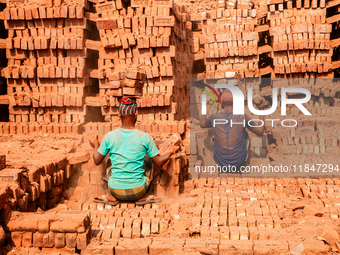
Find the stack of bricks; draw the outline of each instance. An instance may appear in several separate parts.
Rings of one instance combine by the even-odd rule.
[[[191,2],[183,1],[174,3],[174,14],[176,18],[175,33],[177,37],[181,38],[185,35],[186,40],[185,43],[186,52],[189,54],[189,58],[190,72],[193,72],[191,77],[200,78],[205,78],[205,67],[206,63],[204,63],[204,45],[200,42],[200,38],[202,34],[202,15],[206,12],[208,12],[216,8],[218,4],[217,1],[204,1],[204,3],[201,1],[189,1]],[[225,4],[222,4],[223,9],[224,8]]]
[[[136,122],[136,128],[140,130],[144,131],[148,133],[156,140],[163,140],[170,134],[175,133],[184,134],[186,131],[186,121],[172,121],[172,122],[168,121],[169,122],[158,122],[150,124],[143,122]],[[120,127],[120,122],[108,123],[110,122],[101,122],[97,123],[88,123],[84,125],[84,134],[88,134],[92,131],[96,132],[99,134],[104,136],[107,133]],[[84,138],[86,141],[89,137],[84,136]],[[158,134],[163,133],[163,137]]]
[[[199,42],[204,45],[205,60],[206,68],[206,77],[209,78],[250,78],[259,76],[257,48],[258,40],[258,34],[255,30],[255,25],[257,24],[256,11],[251,1],[244,1],[230,2],[219,1],[218,8],[202,13],[202,35]]]
[[[158,205],[147,208],[143,208],[142,206],[136,206],[132,203],[126,204],[125,203],[120,205],[120,207],[106,208],[110,206],[105,205],[105,210],[103,207],[101,210],[91,211],[91,216],[92,236],[94,236],[98,239],[100,238],[109,240],[109,238],[116,239],[121,237],[126,238],[139,238],[143,237],[146,238],[152,235],[166,233],[169,227],[171,216],[167,210],[165,205],[159,207]]]
[[[191,203],[178,204],[170,203],[150,204],[139,206],[132,203],[120,203],[114,206],[94,203],[83,204],[83,211],[63,210],[58,212],[32,213],[24,214],[12,211],[4,227],[15,246],[40,248],[46,254],[52,253],[52,246],[55,252],[66,252],[73,255],[75,248],[83,254],[129,254],[136,252],[147,254],[172,254],[184,252],[194,252],[218,254],[245,253],[255,253],[262,254],[279,252],[285,253],[302,243],[306,253],[328,254],[331,247],[325,242],[306,238],[306,231],[314,231],[313,234],[325,229],[325,225],[317,226],[312,230],[308,225],[302,226],[299,220],[291,215],[292,210],[322,217],[324,221],[335,220],[339,218],[340,212],[337,207],[340,197],[339,178],[312,179],[308,178],[297,178],[294,183],[291,179],[259,178],[214,178],[191,180],[196,188],[190,192]],[[294,237],[288,233],[295,231]],[[87,241],[91,235],[91,242]],[[14,247],[15,252],[20,250]],[[285,194],[289,189],[289,195]]]
[[[175,20],[174,28],[171,34],[170,40],[175,46],[175,57],[173,61],[174,69],[174,81],[176,85],[174,88],[174,96],[175,100],[179,105],[179,107],[184,114],[181,114],[183,119],[186,120],[190,118],[189,100],[188,100],[190,93],[190,78],[192,78],[193,67],[193,63],[190,52],[190,48],[188,44],[188,34],[191,29],[191,22],[188,22],[186,16],[188,14],[180,12],[182,11],[186,11],[186,9],[183,5],[182,9],[178,4],[179,3],[174,3],[173,11]]]
[[[137,97],[138,112],[139,130],[156,133],[163,132],[165,127],[161,123],[180,121],[187,117],[185,89],[186,85],[185,77],[174,77],[176,73],[183,72],[183,67],[174,65],[173,58],[177,56],[176,49],[170,37],[174,26],[174,17],[169,15],[172,5],[172,1],[132,1],[130,6],[120,1],[100,1],[96,6],[97,12],[100,17],[96,20],[103,48],[99,49],[99,60],[98,64],[99,72],[99,85],[102,113],[107,121],[118,122],[118,102],[117,97],[123,96]],[[128,78],[136,80],[138,75],[138,83],[127,83],[124,79]]]
[[[180,192],[180,187],[186,179],[187,175],[187,161],[185,149],[182,142],[181,137],[178,133],[176,134],[172,134],[169,139],[165,140],[158,146],[160,155],[164,155],[170,151],[177,145],[180,149],[173,155],[170,158],[162,167],[163,172],[152,181],[154,192],[155,194],[162,197],[177,197]]]
[[[337,131],[332,130],[338,125],[338,117],[340,114],[340,100],[337,98],[340,90],[339,85],[335,82],[329,81],[329,79],[295,79],[277,80],[273,79],[267,84],[271,86],[264,87],[261,91],[262,95],[271,99],[272,95],[272,87],[278,88],[278,107],[274,113],[267,118],[281,120],[272,122],[267,121],[265,124],[267,132],[271,135],[270,144],[275,145],[274,149],[269,153],[269,157],[274,161],[270,163],[279,165],[285,162],[288,157],[291,162],[298,163],[305,162],[306,158],[311,162],[320,163],[321,158],[327,158],[327,162],[337,165],[336,160],[333,155],[339,153],[339,141]],[[281,103],[282,97],[280,87],[297,87],[306,89],[311,92],[311,99],[303,105],[312,116],[306,116],[298,107],[291,105],[287,105],[286,114],[291,119],[283,122],[281,112]],[[296,93],[288,96],[291,98],[305,98],[303,94]],[[275,156],[275,154],[280,155],[282,156]]]
[[[0,184],[0,209],[2,212],[2,219],[7,219],[8,215],[10,212],[10,208],[8,204],[6,203],[10,198],[10,189],[9,185],[8,185],[4,183]],[[3,248],[5,241],[6,235],[2,225],[2,223],[0,223],[0,252],[3,252]]]
[[[86,1],[50,0],[41,2],[8,1],[4,13],[8,35],[6,43],[8,64],[4,71],[8,84],[9,106],[9,122],[24,123],[38,123],[38,127],[30,127],[30,132],[41,131],[43,125],[53,125],[53,129],[60,129],[61,124],[66,129],[65,125],[77,125],[84,122],[85,111],[84,104],[84,91],[86,84],[86,63],[87,51],[85,47],[85,38],[89,36],[87,32],[87,21],[84,10],[88,5]],[[19,133],[23,132],[21,127]]]
[[[334,74],[332,72],[332,49],[330,46],[330,34],[332,30],[332,25],[326,23],[326,5],[324,0],[318,1],[313,0],[303,1],[291,1],[271,0],[267,2],[268,6],[268,19],[270,23],[270,35],[272,40],[273,57],[273,61],[275,77],[281,78],[285,77],[302,78],[309,78],[319,77],[332,78]]]
[[[203,254],[207,252],[214,254],[269,254],[267,253],[275,254],[288,253],[297,246],[302,244],[306,253],[328,254],[329,250],[328,246],[321,241],[302,241],[304,242],[273,240],[258,240],[254,241],[250,240],[220,240],[213,238],[180,238],[158,237],[156,238],[122,239],[118,240],[116,239],[95,241],[88,246],[84,252],[86,254],[92,255],[99,254],[109,254],[113,253],[118,255],[131,254],[136,251],[139,254],[148,254],[152,255],[161,254],[179,254],[184,253]]]
[[[321,164],[321,157],[323,160],[327,159],[327,164],[333,164],[335,169],[337,165],[337,159],[333,156],[340,152],[339,141],[336,131],[333,129],[339,124],[337,120],[330,120],[329,117],[325,117],[314,120],[303,119],[298,122],[298,126],[294,128],[286,128],[278,126],[271,130],[271,133],[277,147],[278,153],[283,156],[279,158],[275,157],[276,160],[271,163],[283,163],[288,156],[294,163],[302,163],[306,161],[306,156],[312,165],[314,163]],[[291,121],[291,125],[295,125]],[[274,150],[272,154],[276,154]]]
[[[26,160],[24,164],[19,165],[15,161],[9,160],[9,164],[13,164],[17,165],[18,169],[6,168],[0,171],[0,182],[11,187],[11,195],[13,210],[18,210],[23,212],[30,211],[28,212],[35,211],[38,207],[43,210],[50,209],[60,202],[64,191],[69,188],[69,180],[74,172],[78,170],[80,164],[89,161],[89,154],[85,153],[75,153],[70,155],[67,157],[58,155],[42,161]]]
[[[6,52],[6,40],[5,38],[7,37],[6,33],[2,32],[0,38],[0,70],[1,72],[6,65],[7,65]],[[4,75],[0,75],[0,95],[5,95],[7,92],[7,88],[6,79],[2,76]],[[0,2],[0,11],[3,12],[3,11],[6,6],[6,2],[2,2],[1,4]],[[1,19],[0,17],[0,25],[3,29],[4,25],[3,15]],[[0,119],[0,121],[7,121],[8,116],[2,116]],[[6,108],[6,106],[2,105],[0,105],[0,108],[3,112]]]
[[[80,211],[69,211],[51,212],[42,214],[30,213],[22,213],[13,211],[10,217],[6,223],[6,230],[11,232],[10,233],[11,244],[15,247],[36,247],[42,249],[47,254],[51,253],[54,249],[67,249],[69,253],[74,253],[78,250],[84,250],[89,243],[91,231],[90,220],[87,214]]]

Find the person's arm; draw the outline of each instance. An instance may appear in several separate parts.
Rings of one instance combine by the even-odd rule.
[[[209,128],[211,127],[210,120],[210,116],[204,115],[202,115],[198,118],[200,118],[200,127],[203,128]]]
[[[168,160],[171,156],[171,155],[176,153],[176,152],[179,148],[179,146],[174,146],[172,150],[171,150],[165,154],[161,156],[158,154],[157,156],[153,157],[152,158],[153,162],[157,165],[157,167],[161,168]]]
[[[97,166],[101,164],[106,155],[103,155],[98,152],[98,149],[100,145],[97,134],[90,134],[90,136],[89,141],[92,147],[94,147],[94,150],[93,157],[95,165],[97,165]]]
[[[252,132],[260,136],[262,136],[264,133],[265,129],[265,125],[263,124],[264,125],[260,127],[254,127],[250,128],[248,125],[248,129]],[[256,105],[259,110],[261,110],[265,108],[267,106],[268,106],[266,102],[264,100],[264,102],[258,105]],[[264,117],[265,116],[261,115],[260,114],[259,119],[263,121],[263,123],[264,123]],[[255,123],[258,124],[260,123]]]
[[[145,141],[146,151],[157,167],[161,168],[168,160],[172,154],[176,153],[176,152],[179,148],[179,146],[173,146],[168,152],[163,155],[159,156],[159,151],[153,139],[150,135],[146,134],[145,135]]]

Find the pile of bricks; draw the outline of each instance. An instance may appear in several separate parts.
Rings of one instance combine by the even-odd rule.
[[[95,238],[109,240],[110,238],[117,239],[121,237],[126,238],[135,238],[148,237],[155,234],[163,234],[167,232],[171,217],[165,208],[166,207],[150,209],[138,207],[132,208],[133,204],[127,204],[128,208],[105,209],[100,213],[92,215],[96,218],[91,218],[92,234]],[[105,212],[105,218],[97,218],[102,216]]]
[[[7,65],[6,52],[6,40],[7,34],[3,32],[2,31],[0,38],[0,85],[0,95],[6,95],[7,93],[7,86],[5,76],[4,78],[2,74],[1,76],[1,72],[6,65]],[[5,2],[1,3],[0,4],[0,12],[4,13],[3,12],[3,11],[6,6]],[[0,117],[0,121],[6,121],[7,117],[8,118],[7,114],[4,114],[4,115]],[[3,29],[5,25],[4,22],[3,18],[1,19],[0,20],[0,25],[2,29]],[[6,107],[6,105],[0,105],[0,107],[1,111],[5,111]],[[1,253],[1,248],[0,251]]]
[[[332,25],[326,23],[326,5],[325,1],[287,1],[273,0],[268,2],[268,18],[270,26],[270,30],[271,42],[273,50],[272,54],[275,77],[312,78],[317,77],[332,78],[334,74],[332,72],[332,49],[330,45],[330,35],[332,31]]]
[[[270,139],[268,143],[271,148],[269,154],[273,164],[283,164],[289,158],[290,162],[299,163],[304,163],[308,162],[321,163],[320,158],[327,159],[328,164],[332,164],[337,165],[336,158],[333,156],[339,152],[339,141],[337,133],[334,129],[338,124],[337,118],[340,113],[340,106],[338,96],[340,88],[337,82],[333,82],[326,79],[286,79],[285,81],[281,80],[272,80],[266,85],[271,85],[262,88],[261,93],[267,100],[272,100],[272,87],[278,88],[278,107],[274,114],[269,115],[268,118],[273,119],[278,119],[281,121],[269,122],[265,123],[266,129]],[[280,87],[297,87],[304,88],[311,92],[311,99],[303,105],[311,113],[312,117],[304,115],[298,107],[291,105],[287,105],[286,112],[287,116],[290,116],[291,120],[284,121],[282,126],[281,103],[282,98]],[[285,97],[292,98],[303,98],[306,96],[298,93],[291,93]]]
[[[218,4],[218,8],[224,8],[226,4],[219,4],[214,1],[190,1],[190,3],[185,1],[175,1],[173,10],[176,19],[175,28],[174,32],[177,38],[185,42],[183,43],[185,52],[183,53],[188,55],[187,59],[189,60],[188,64],[190,72],[193,75],[189,78],[196,77],[205,78],[205,67],[206,63],[203,63],[204,59],[204,47],[202,43],[200,43],[200,38],[202,34],[202,18],[205,12],[215,9]]]
[[[174,121],[170,122],[155,122],[157,123],[137,122],[135,127],[140,130],[149,134],[154,137],[160,136],[162,134],[165,136],[169,134],[174,133],[184,134],[187,130],[186,121]],[[112,123],[106,122],[92,123],[88,123],[84,125],[84,135],[89,134],[92,130],[96,132],[101,135],[105,135],[107,133],[120,127],[121,123],[120,120]]]
[[[38,122],[23,122],[19,123],[15,122],[0,122],[0,135],[38,135],[42,133],[45,134],[65,135],[66,134],[70,135],[74,134],[75,135],[79,134],[79,130],[80,124],[78,123],[56,123],[42,124]]]
[[[221,7],[208,12],[202,13],[202,35],[199,42],[204,45],[205,60],[206,66],[206,78],[230,78],[235,77],[241,78],[259,77],[257,49],[258,33],[254,30],[257,23],[256,14],[256,9],[253,9],[253,5],[251,1],[242,1],[232,2],[226,3],[226,8]]]
[[[184,120],[188,115],[185,93],[185,77],[174,78],[175,72],[181,72],[181,67],[176,66],[173,59],[178,54],[175,47],[170,39],[175,22],[174,17],[170,15],[172,1],[131,1],[130,5],[120,1],[102,1],[95,6],[98,14],[97,25],[103,47],[99,51],[98,73],[102,113],[107,121],[114,122],[118,120],[118,105],[117,96],[127,96],[138,97],[137,102],[139,109],[138,121],[143,125],[154,128],[156,133],[159,123],[166,121],[170,122]]]
[[[12,156],[7,163],[9,166],[0,171],[0,180],[6,187],[10,187],[11,193],[11,203],[5,203],[6,211],[11,209],[25,212],[28,211],[34,211],[38,208],[44,210],[53,208],[62,199],[64,191],[69,188],[69,181],[73,173],[78,172],[81,164],[89,161],[89,154],[85,153],[75,153],[68,156],[69,157],[56,155],[39,161],[35,160],[25,160],[25,163],[17,162]],[[16,170],[13,166],[17,166]]]
[[[37,247],[42,249],[47,254],[55,249],[66,249],[70,253],[75,253],[76,249],[81,250],[86,248],[90,241],[91,227],[89,218],[87,214],[79,211],[61,211],[59,212],[50,212],[42,214],[28,213],[12,212],[6,226],[7,230],[10,231],[11,244],[16,247]]]
[[[314,235],[324,229],[324,225],[317,226],[313,229],[298,217],[292,217],[292,213],[301,210],[307,215],[322,217],[323,223],[340,218],[340,213],[337,207],[340,199],[339,179],[334,178],[316,179],[300,178],[295,181],[291,179],[257,178],[234,178],[206,179],[202,178],[189,181],[196,187],[190,193],[191,201],[184,204],[166,203],[138,206],[133,203],[121,203],[115,206],[91,203],[82,204],[82,211],[63,210],[56,212],[45,212],[44,214],[11,212],[4,226],[5,230],[10,233],[11,244],[17,247],[40,247],[44,253],[50,253],[53,248],[73,254],[75,248],[83,254],[106,254],[113,251],[117,254],[129,254],[133,251],[144,252],[144,254],[155,254],[183,252],[210,252],[222,254],[228,254],[232,252],[252,252],[256,251],[260,254],[277,251],[286,253],[293,248],[302,243],[305,253],[313,251],[319,254],[327,254],[329,250],[328,244],[334,245],[333,240],[339,235],[328,229],[319,234],[327,243],[315,239]],[[305,231],[313,231],[312,236],[306,236]],[[289,190],[290,196],[285,193]]]
[[[120,255],[128,254],[132,254],[132,252],[138,252],[138,254],[148,254],[152,255],[161,254],[173,254],[184,253],[203,254],[208,252],[211,254],[251,254],[256,252],[256,254],[279,253],[287,253],[296,246],[301,244],[293,241],[265,240],[250,241],[252,240],[243,240],[239,241],[233,240],[221,240],[209,238],[173,238],[162,237],[158,238],[143,238],[131,240],[127,239],[121,240],[114,239],[110,241],[97,241],[92,243],[84,250],[84,254],[94,255],[99,253],[106,254],[112,253]],[[305,241],[303,243],[304,251],[307,253],[317,252],[319,254],[327,254],[328,250],[328,247],[320,241]]]
[[[83,123],[85,114],[84,101],[84,92],[86,84],[86,66],[87,50],[85,46],[85,39],[89,37],[87,22],[84,9],[89,7],[87,1],[50,1],[41,2],[33,1],[8,1],[4,13],[8,35],[6,42],[6,55],[8,59],[8,65],[3,71],[7,79],[9,102],[9,122],[24,123],[34,123],[45,124],[54,123],[60,125],[67,123]],[[44,127],[37,127],[37,132]]]
[[[89,212],[91,216],[92,238],[91,244],[86,248],[86,254],[94,254],[108,249],[113,250],[117,253],[134,249],[149,249],[149,254],[156,254],[167,251],[202,251],[209,248],[220,252],[231,249],[231,245],[235,245],[234,249],[256,250],[263,252],[264,248],[289,250],[302,242],[306,252],[315,249],[322,253],[327,252],[328,246],[323,243],[301,236],[293,240],[285,234],[293,229],[297,221],[289,216],[289,210],[303,209],[307,203],[293,195],[287,196],[285,186],[290,180],[279,179],[239,178],[225,178],[223,179],[197,179],[193,181],[196,188],[189,194],[197,197],[193,203],[182,206],[178,204],[159,204],[137,206],[133,203],[121,203],[116,206],[97,204],[84,204],[82,209]],[[309,207],[304,209],[307,213],[312,213],[313,207],[323,217],[336,219],[340,216],[336,207],[339,198],[338,179],[329,179],[298,179],[290,189],[296,195],[301,189],[305,198],[310,200]],[[177,225],[176,215],[180,215],[186,222],[186,217],[190,217],[189,227]],[[176,242],[163,238],[170,233]],[[171,232],[175,229],[182,229],[178,238],[179,232]],[[244,246],[238,246],[242,241]]]
[[[2,219],[6,219],[7,218],[10,211],[10,208],[6,206],[6,200],[7,202],[10,198],[11,197],[10,192],[11,192],[9,186],[5,184],[1,183],[3,184],[0,184],[0,210],[2,213]],[[6,235],[2,225],[0,221],[0,252],[3,252],[4,242],[5,244]]]
[[[335,128],[338,124],[338,120],[331,120],[327,117],[316,120],[300,120],[297,127],[288,129],[282,128],[277,128],[270,131],[278,148],[278,152],[283,155],[305,155],[314,156],[313,162],[318,161],[320,156],[327,158],[327,163],[337,165],[337,161],[334,155],[340,152],[338,137],[334,134]],[[299,159],[295,157],[296,163],[305,161],[303,156]]]
[[[204,3],[191,1],[190,4],[183,2],[176,2],[174,6],[174,14],[179,23],[178,34],[186,35],[187,52],[190,52],[190,66],[194,77],[203,78],[259,77],[257,46],[258,48],[258,33],[254,30],[257,23],[256,10],[252,1],[217,1]],[[205,69],[205,73],[201,70],[202,64]],[[205,63],[199,63],[202,59]]]

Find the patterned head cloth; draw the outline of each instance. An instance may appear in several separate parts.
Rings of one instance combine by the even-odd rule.
[[[118,101],[119,103],[119,111],[121,115],[132,115],[136,113],[137,109],[136,99],[127,97],[123,97]]]

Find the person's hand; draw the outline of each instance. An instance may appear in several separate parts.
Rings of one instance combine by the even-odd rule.
[[[257,108],[257,109],[262,110],[267,107],[268,107],[269,104],[268,103],[263,97],[258,94],[255,94],[253,98],[253,102],[254,102]]]
[[[89,142],[90,144],[94,149],[95,145],[99,144],[98,138],[98,134],[94,132],[90,132],[89,137]]]
[[[179,146],[178,145],[174,145],[172,149],[172,154],[177,154],[175,153],[179,150]]]
[[[268,103],[264,98],[261,103],[262,104],[257,105],[257,108],[260,110],[262,110],[268,107],[270,105]]]

